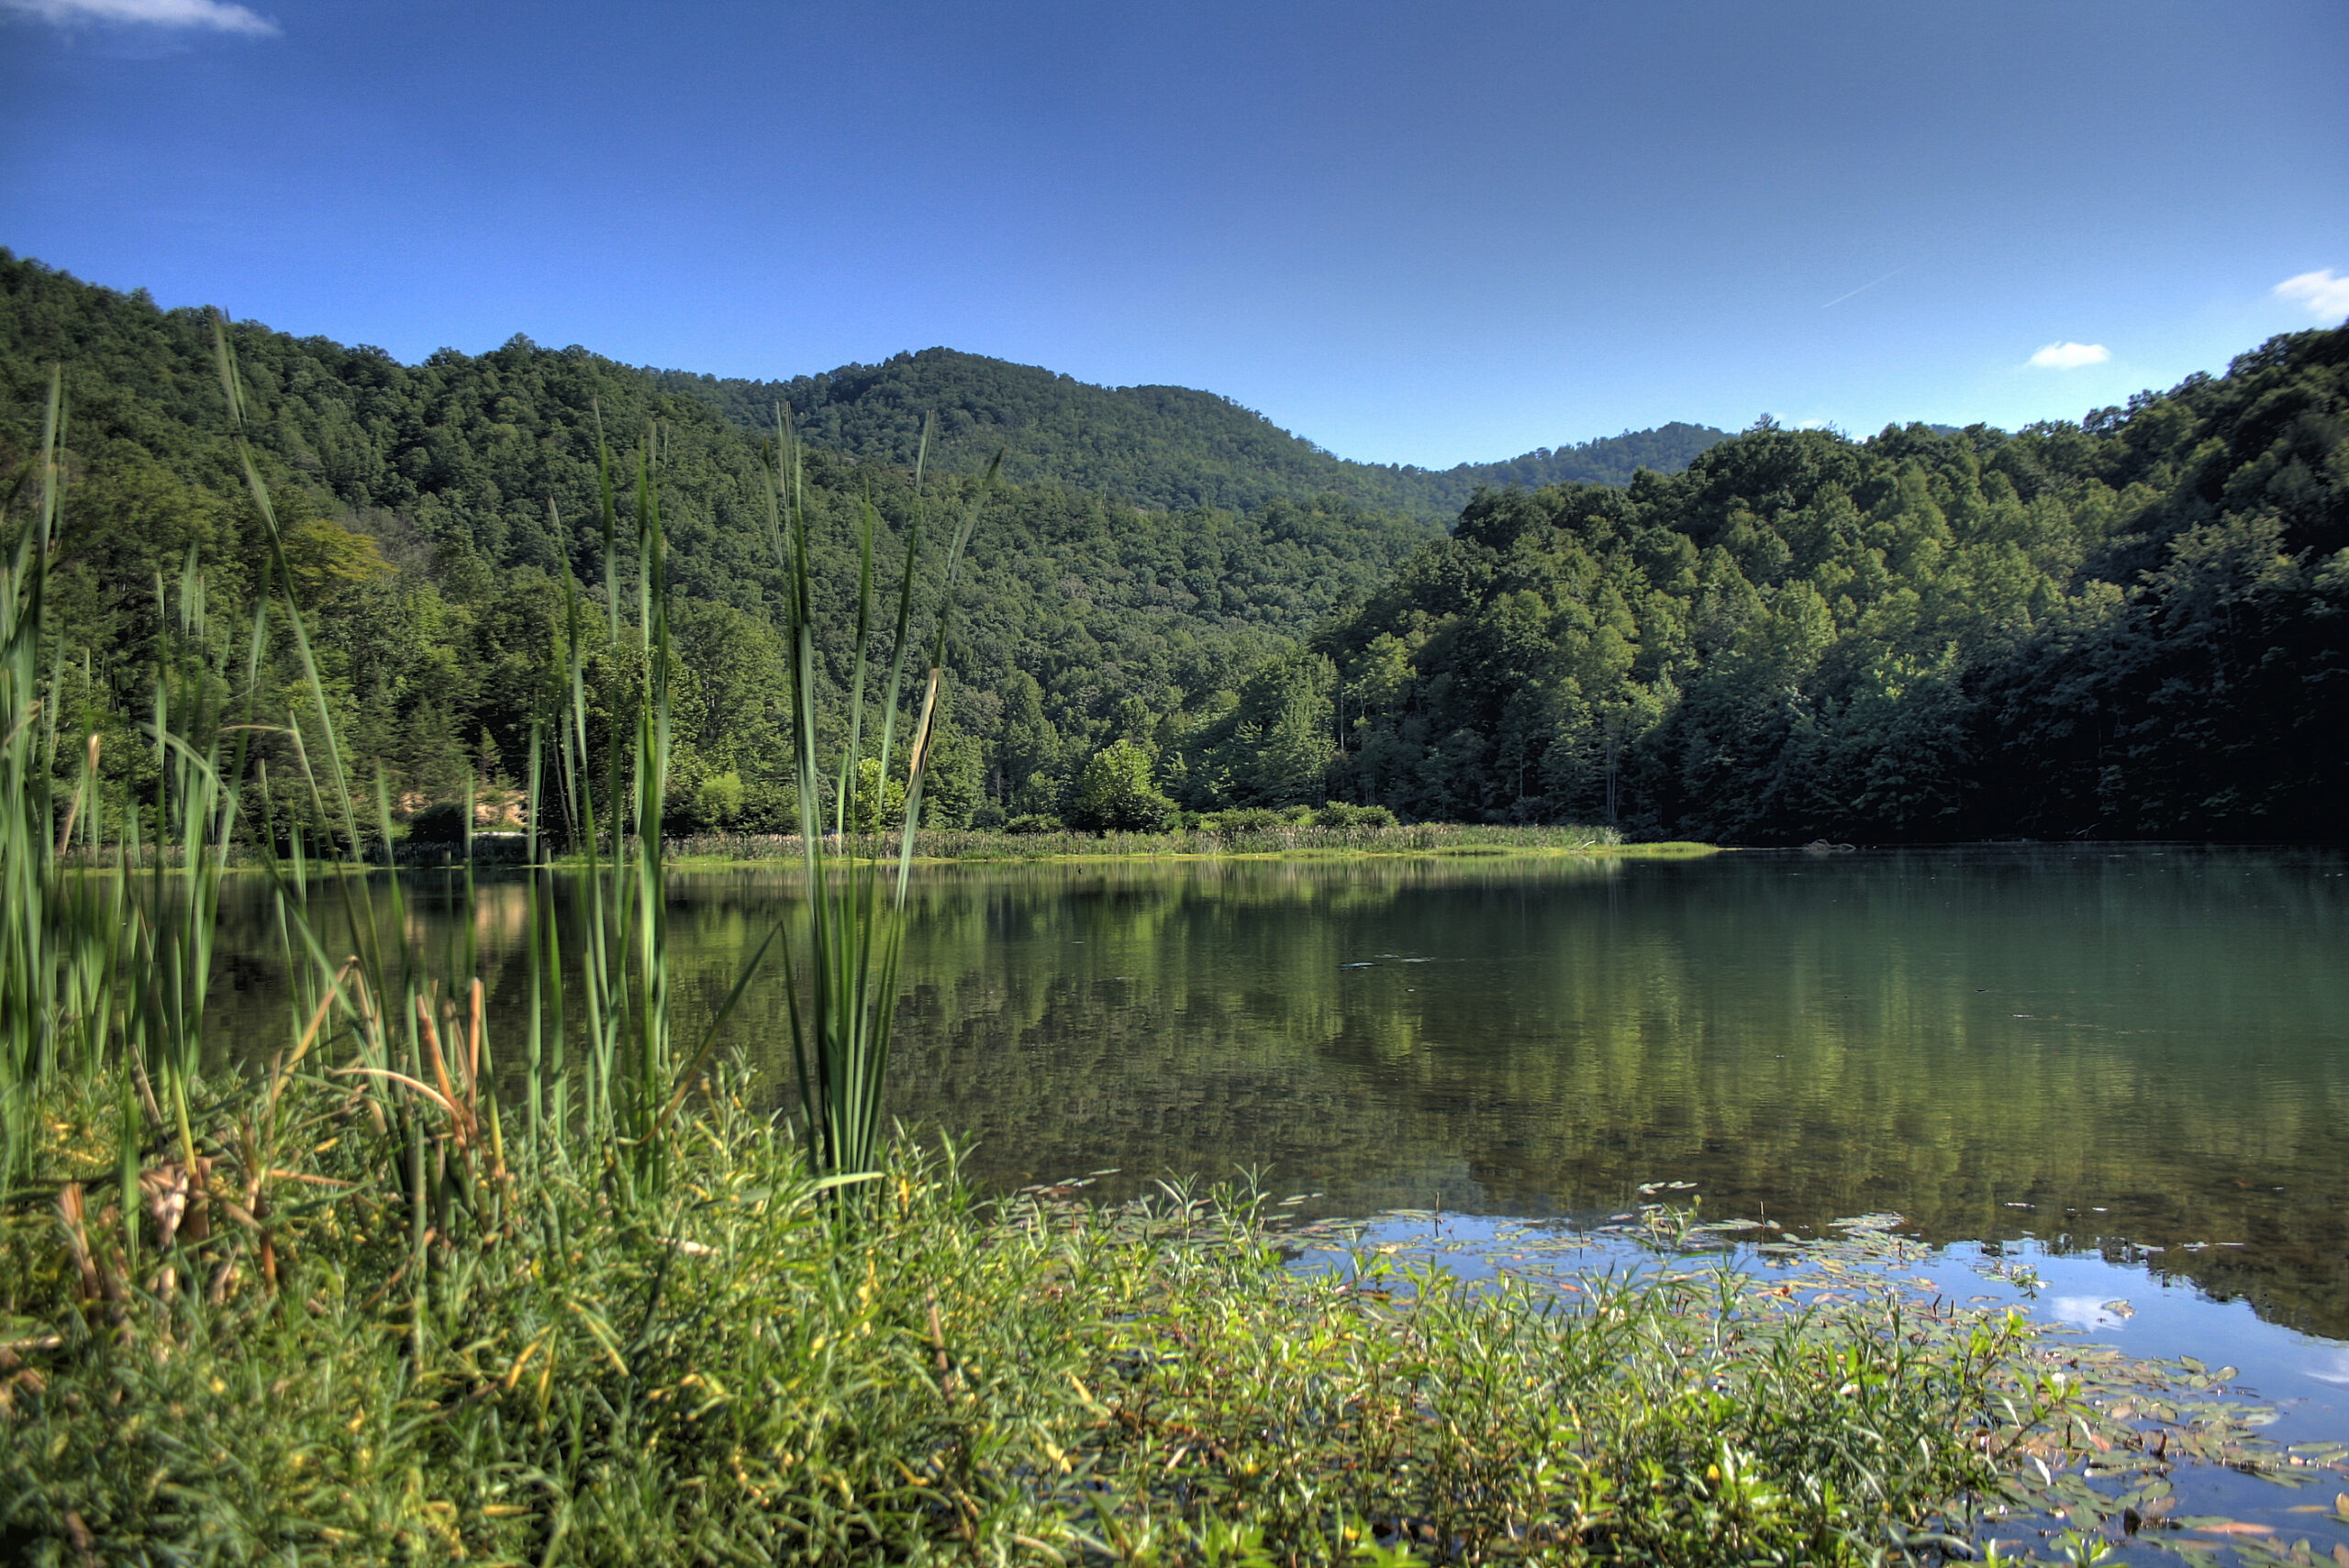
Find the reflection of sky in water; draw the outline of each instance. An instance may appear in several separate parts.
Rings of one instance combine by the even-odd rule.
[[[2035,1243],[2007,1242],[1992,1252],[1972,1243],[1920,1253],[1901,1273],[1930,1279],[1948,1299],[1964,1305],[2011,1304],[2043,1323],[2144,1359],[2198,1358],[2210,1366],[2237,1368],[2230,1385],[2277,1406],[2281,1417],[2268,1433],[2283,1442],[2349,1440],[2349,1343],[2314,1336],[2260,1318],[2246,1301],[2215,1301],[2182,1277],[2163,1278],[2140,1265],[2114,1262],[2094,1254],[2049,1252]],[[1510,1267],[1518,1235],[1538,1235],[1566,1242],[1548,1261],[1562,1272],[1641,1271],[1657,1266],[1657,1256],[1614,1234],[1581,1232],[1554,1221],[1517,1221],[1489,1217],[1444,1215],[1436,1249],[1447,1269],[1467,1280],[1487,1279]],[[1407,1254],[1429,1244],[1436,1217],[1414,1209],[1371,1221],[1364,1242],[1397,1247]],[[1759,1255],[1740,1247],[1733,1255],[1747,1268],[1767,1269]],[[1338,1261],[1326,1251],[1314,1259],[1315,1266],[1334,1266]]]
[[[2261,1435],[2285,1445],[2349,1440],[2349,1343],[2311,1336],[2260,1318],[2245,1301],[2217,1302],[2182,1277],[2162,1278],[2142,1266],[2115,1262],[2093,1254],[2055,1254],[2028,1240],[1989,1250],[1969,1243],[1911,1255],[1890,1277],[1928,1279],[1947,1299],[1965,1306],[2011,1305],[2075,1343],[2108,1345],[2148,1362],[2194,1356],[2213,1371],[2232,1366],[2226,1388],[2275,1412]],[[1526,1222],[1446,1214],[1434,1247],[1446,1269],[1467,1281],[1489,1279],[1498,1271],[1524,1273],[1524,1236],[1550,1238],[1546,1266],[1563,1273],[1653,1270],[1660,1260],[1619,1236],[1578,1234],[1554,1221]],[[2288,1540],[2313,1534],[2308,1515],[2294,1512],[2310,1495],[2222,1467],[2185,1465],[2172,1471],[2182,1515],[2205,1514],[2265,1524]],[[1371,1223],[1364,1243],[1408,1254],[1430,1244],[1437,1218],[1421,1209],[1384,1216]],[[2113,1562],[2176,1562],[2132,1541]],[[1740,1246],[1729,1256],[1740,1265],[1765,1274],[1770,1267],[1761,1255]],[[1305,1268],[1344,1268],[1342,1258],[1324,1251],[1299,1261]],[[2338,1471],[2316,1474],[2318,1490],[2330,1498]]]
[[[2112,1309],[2112,1305],[2087,1296],[2063,1296],[2046,1303],[2045,1313],[2051,1319],[2090,1330],[2118,1329],[2128,1320],[2123,1314]]]
[[[2061,1325],[2139,1357],[2166,1359],[2193,1355],[2213,1368],[2232,1364],[2239,1372],[2230,1383],[2277,1406],[2282,1417],[2268,1433],[2283,1441],[2349,1440],[2349,1396],[2334,1390],[2349,1390],[2349,1344],[2303,1333],[2260,1318],[2246,1301],[2216,1302],[2182,1278],[2165,1279],[2139,1267],[2113,1262],[2093,1254],[2053,1255],[2033,1245],[2008,1243],[1995,1261],[1972,1245],[1949,1248],[1921,1270],[1960,1300],[1976,1294],[2016,1300],[2042,1321]],[[1991,1262],[2024,1265],[2043,1282],[2036,1294],[2021,1291],[2007,1279],[1987,1277],[1979,1270]]]

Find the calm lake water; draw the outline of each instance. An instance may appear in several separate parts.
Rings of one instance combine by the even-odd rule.
[[[1228,1178],[1246,1167],[1306,1216],[1371,1217],[1370,1240],[1438,1251],[1471,1276],[1538,1231],[1601,1266],[1641,1266],[1644,1256],[1589,1232],[1652,1182],[1687,1182],[1708,1218],[1769,1218],[1801,1233],[1838,1217],[1896,1211],[1938,1250],[1922,1267],[1952,1298],[1992,1296],[2129,1353],[2238,1366],[2237,1389],[2273,1405],[2278,1442],[2349,1440],[2349,865],[2341,852],[2090,846],[1813,855],[1742,852],[1688,861],[1505,858],[936,866],[920,872],[893,1090],[896,1113],[964,1140],[975,1176],[1003,1189],[1117,1167],[1095,1190],[1118,1196],[1165,1177]],[[688,1016],[716,1005],[753,948],[799,900],[790,873],[751,870],[679,876],[671,910],[675,987]],[[524,886],[484,884],[471,920],[429,887],[412,906],[415,934],[456,961],[470,940],[492,990],[492,1031],[510,1076],[519,1053]],[[245,888],[222,933],[236,984],[219,992],[219,1047],[263,1056],[285,1040],[281,979],[258,891]],[[2305,1511],[2341,1483],[2328,1468],[2310,1495],[2218,1467],[2178,1470],[2179,1511],[2261,1522],[2281,1541],[2335,1533]],[[766,975],[730,1029],[781,1104],[790,1080],[780,977]]]
[[[1572,1219],[1619,1211],[1644,1181],[1690,1182],[1708,1218],[1766,1217],[1800,1229],[1842,1215],[1897,1210],[1933,1241],[2032,1243],[2054,1255],[2094,1255],[2250,1304],[2273,1322],[2349,1338],[2349,859],[2336,852],[2092,846],[1815,855],[1739,852],[1690,861],[1501,858],[949,865],[921,870],[893,1091],[896,1112],[965,1140],[976,1175],[1003,1187],[1118,1167],[1104,1193],[1253,1168],[1277,1195],[1313,1193],[1307,1213],[1364,1215],[1398,1207]],[[785,873],[746,871],[679,876],[671,928],[686,1007],[708,1007],[797,893]],[[223,991],[219,1038],[266,1050],[284,1033],[272,951],[256,904],[223,932],[245,984]],[[484,886],[473,929],[495,1001],[523,995],[520,885]],[[780,1094],[789,1078],[780,982],[769,975],[729,1027]],[[427,897],[417,915],[426,931],[454,940],[454,908]],[[518,1020],[494,1009],[493,1036],[517,1053]]]

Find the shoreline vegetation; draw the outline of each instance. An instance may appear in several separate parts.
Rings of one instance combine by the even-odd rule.
[[[883,591],[870,505],[854,520],[852,610],[817,592],[812,521],[787,420],[762,453],[768,539],[787,611],[783,674],[799,822],[880,820],[905,763],[896,866],[796,841],[810,894],[757,944],[704,1025],[673,1004],[665,815],[675,759],[665,529],[649,431],[625,463],[597,437],[604,597],[564,576],[550,677],[529,694],[523,1024],[493,1039],[478,954],[473,844],[433,888],[458,914],[439,936],[410,917],[410,876],[380,871],[395,839],[385,776],[364,777],[314,651],[279,516],[244,435],[244,395],[225,325],[215,322],[217,370],[264,554],[249,615],[215,614],[198,552],[155,595],[162,631],[144,677],[152,795],[123,801],[103,789],[104,731],[77,728],[47,590],[64,532],[61,376],[51,375],[41,443],[0,511],[0,1559],[61,1568],[112,1563],[1194,1563],[1253,1568],[1442,1562],[1937,1563],[2057,1505],[2082,1519],[2167,1507],[2170,1441],[2242,1468],[2266,1462],[2198,1401],[2156,1402],[2166,1377],[2046,1342],[2019,1314],[1922,1300],[1873,1266],[1903,1257],[1878,1228],[1771,1253],[1815,1265],[1808,1283],[1747,1274],[1682,1254],[1720,1245],[1689,1213],[1641,1205],[1657,1269],[1471,1291],[1431,1263],[1336,1240],[1341,1268],[1287,1266],[1333,1240],[1286,1232],[1255,1195],[1171,1189],[1145,1207],[1087,1205],[1077,1182],[990,1201],[884,1114],[899,958],[958,564],[985,489],[966,505],[930,594],[908,543],[897,592]],[[206,1073],[218,893],[234,852],[261,861],[288,1003],[275,1055],[249,1076]],[[770,953],[785,984],[796,1112],[753,1115],[748,1078],[717,1049],[720,1026]],[[855,620],[852,672],[835,691],[816,653],[817,604]],[[583,874],[554,877],[539,851],[556,822]],[[629,673],[590,702],[590,652]],[[2067,1555],[2096,1562],[2104,1538],[2081,1523]]]
[[[2079,1507],[2086,1462],[2157,1518],[2169,1493],[2164,1445],[2123,1404],[2156,1411],[2165,1373],[2045,1338],[2012,1311],[1929,1302],[1896,1282],[1917,1251],[1874,1220],[1817,1241],[1776,1240],[1769,1271],[1722,1267],[1722,1229],[1655,1202],[1637,1210],[1653,1268],[1480,1285],[1325,1225],[1300,1235],[1260,1192],[1165,1186],[1152,1201],[1087,1204],[1084,1179],[985,1200],[961,1180],[952,1154],[901,1138],[851,1226],[796,1139],[750,1109],[750,1080],[728,1068],[702,1081],[676,1125],[665,1185],[629,1195],[592,1149],[514,1139],[497,1154],[480,1081],[457,1072],[435,1145],[479,1164],[480,1219],[414,1240],[406,1196],[384,1178],[365,1088],[307,1062],[268,1078],[185,1084],[201,1167],[151,1166],[125,1208],[115,1142],[133,1077],[94,1074],[41,1097],[39,1169],[70,1179],[45,1205],[13,1204],[0,1219],[0,1542],[13,1562],[714,1562],[1357,1563],[1445,1562],[1935,1563],[2021,1543],[2050,1506]]]
[[[1727,846],[1681,841],[1626,841],[1615,830],[1602,828],[1438,824],[1330,828],[1301,823],[1226,829],[1201,828],[1157,833],[1095,833],[1061,829],[1019,832],[923,828],[914,839],[912,864],[1113,860],[1588,857],[1616,859],[1684,859],[1733,851]],[[590,864],[584,853],[529,861],[531,844],[527,833],[476,833],[468,860],[465,844],[402,840],[394,845],[395,862],[404,870],[472,866],[481,870],[583,870]],[[798,835],[697,834],[664,840],[663,861],[671,869],[690,870],[799,862],[805,849]],[[824,835],[828,854],[842,862],[896,862],[901,848],[890,835]],[[228,870],[265,870],[263,856],[231,852]],[[82,869],[103,869],[112,862],[108,854],[93,852],[72,862]],[[170,845],[148,851],[168,866],[175,863]],[[380,863],[354,869],[382,871]]]
[[[1631,857],[1698,855],[1718,852],[1714,846],[1675,843],[1628,844],[1613,829],[1574,827],[1498,827],[1440,824],[1330,828],[1306,823],[1211,830],[1102,834],[1055,830],[1024,833],[926,829],[917,840],[915,859],[931,862],[1119,859],[1213,859],[1317,857],[1590,855]],[[672,854],[680,865],[755,863],[796,855],[796,838],[787,836],[704,835],[672,841]]]

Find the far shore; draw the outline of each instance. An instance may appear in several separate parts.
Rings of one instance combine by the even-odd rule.
[[[1067,831],[1029,834],[946,830],[918,834],[913,860],[921,864],[1046,862],[1551,857],[1689,858],[1721,852],[1721,846],[1687,841],[1624,842],[1609,828],[1419,824],[1383,828],[1325,828],[1304,825],[1220,833],[1200,830],[1158,834],[1095,834]],[[797,861],[801,852],[796,836],[707,837],[672,840],[669,864],[679,869],[729,867]],[[895,840],[885,837],[875,846],[877,859],[895,860]]]
[[[1727,852],[1730,847],[1686,840],[1624,842],[1610,829],[1569,827],[1428,824],[1327,829],[1307,824],[1217,832],[1200,828],[1160,834],[928,830],[918,833],[912,862],[922,865],[1063,862],[1353,860],[1418,858],[1539,858],[1687,859]],[[672,869],[687,871],[796,865],[804,853],[797,835],[701,835],[666,840],[663,862]],[[575,870],[588,862],[576,853],[530,859],[525,834],[500,830],[476,834],[470,847],[473,864],[484,868]],[[440,869],[468,864],[468,848],[463,842],[427,843],[396,840],[394,862],[401,869]],[[852,835],[845,849],[835,835],[826,835],[828,860],[894,863],[899,857],[896,834]],[[379,871],[382,863],[312,861],[309,874]],[[232,873],[262,871],[264,862],[248,849],[238,849],[219,869]],[[70,869],[107,871],[115,862],[107,854]],[[165,851],[166,870],[176,860]]]

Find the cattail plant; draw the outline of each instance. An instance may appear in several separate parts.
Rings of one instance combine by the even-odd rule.
[[[59,514],[59,446],[63,413],[61,373],[52,369],[39,450],[16,476],[0,517],[6,520],[28,486],[33,491],[29,514],[8,529],[0,559],[0,1189],[9,1184],[27,1155],[33,1095],[52,1068],[61,993],[55,926],[59,888],[52,790],[53,707],[45,701],[41,676],[49,557]]]
[[[905,927],[905,901],[940,698],[954,581],[982,506],[1000,467],[1000,453],[971,493],[948,549],[923,695],[907,747],[906,806],[892,876],[876,857],[854,855],[848,838],[866,777],[885,790],[897,740],[924,526],[922,482],[930,431],[927,421],[916,467],[916,510],[905,540],[888,675],[873,705],[879,708],[878,769],[863,769],[878,517],[868,497],[856,515],[859,571],[853,664],[846,705],[846,741],[833,773],[833,834],[822,833],[824,769],[819,759],[813,554],[801,457],[787,407],[779,410],[767,474],[770,537],[785,588],[793,768],[807,894],[807,977],[804,985],[786,944],[785,971],[795,1070],[811,1168],[835,1183],[864,1179],[881,1169],[884,1102]]]

